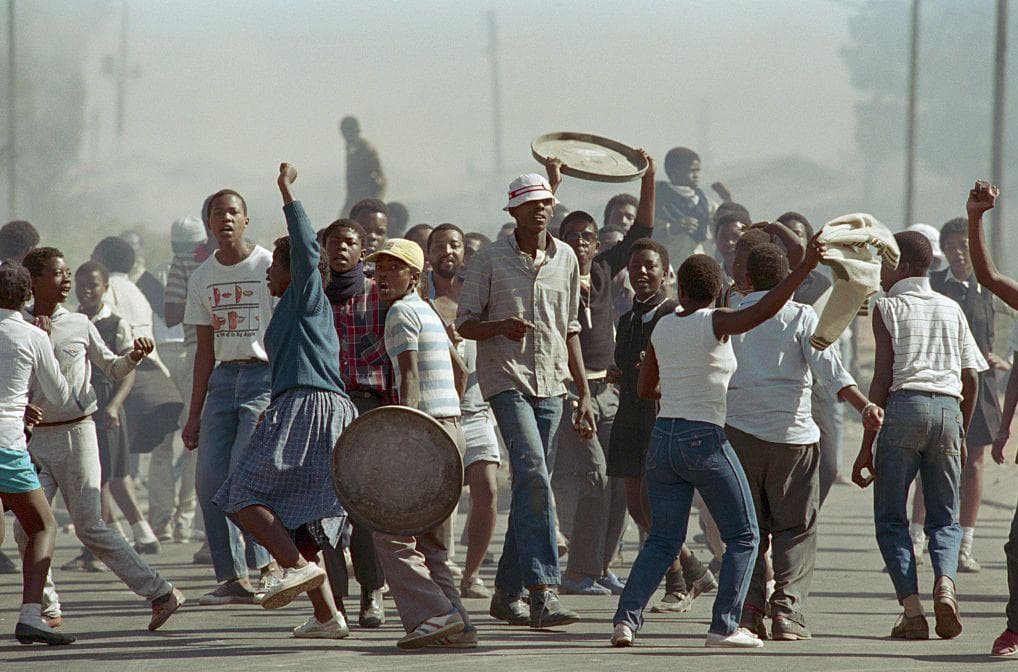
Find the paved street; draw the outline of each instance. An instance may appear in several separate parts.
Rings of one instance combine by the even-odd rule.
[[[895,670],[970,669],[979,664],[1018,665],[1018,660],[1005,662],[986,656],[992,641],[1002,628],[1006,586],[1002,549],[1014,504],[1016,468],[988,464],[986,500],[974,550],[985,571],[975,575],[962,575],[959,587],[965,631],[956,641],[898,642],[886,638],[899,610],[874,543],[870,495],[850,486],[836,486],[822,514],[817,569],[808,613],[815,638],[807,642],[768,643],[761,650],[719,653],[702,648],[713,594],[700,597],[690,613],[678,616],[650,615],[632,650],[614,650],[607,645],[615,598],[564,598],[583,616],[583,622],[555,632],[532,632],[495,623],[487,614],[487,601],[471,600],[467,604],[480,630],[481,648],[464,652],[399,652],[394,645],[401,632],[389,601],[390,620],[380,631],[355,630],[349,639],[337,641],[294,640],[289,631],[308,616],[311,607],[305,599],[273,613],[257,607],[197,607],[197,597],[212,586],[211,568],[189,564],[197,544],[168,544],[153,562],[193,600],[156,633],[147,632],[147,605],[107,574],[55,573],[65,606],[65,629],[80,638],[70,647],[19,646],[12,637],[21,585],[17,576],[0,575],[0,669],[87,671],[205,669],[254,671],[281,669],[379,670],[402,669],[481,670],[507,668],[518,670],[585,670],[609,665],[618,670],[668,670],[691,666],[706,670],[822,670]],[[61,532],[54,565],[58,566],[78,552],[75,538]],[[921,591],[930,593],[932,578],[928,561],[921,569]],[[635,556],[634,535],[629,535],[621,576]],[[847,452],[855,452],[854,436],[846,440]],[[483,577],[490,583],[492,568]]]

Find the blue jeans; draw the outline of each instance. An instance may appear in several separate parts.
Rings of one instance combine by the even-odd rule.
[[[196,488],[217,581],[221,582],[247,577],[249,568],[256,569],[269,563],[271,559],[267,551],[230,521],[212,500],[229,473],[243,457],[260,415],[266,408],[270,400],[271,373],[268,364],[219,363],[211,374],[201,420],[196,469]]]
[[[728,636],[737,630],[757,554],[759,533],[752,496],[739,460],[720,427],[711,423],[672,418],[659,418],[655,424],[645,462],[645,478],[651,516],[651,531],[632,568],[613,620],[614,624],[625,623],[635,630],[642,626],[644,609],[656,590],[669,566],[674,562],[685,539],[694,490],[698,490],[717,524],[726,547],[721,567],[710,632]]]
[[[907,499],[911,484],[919,473],[927,511],[924,528],[929,541],[929,551],[935,576],[955,579],[962,532],[959,522],[961,465],[960,458],[963,435],[963,418],[957,397],[931,393],[903,390],[890,394],[883,426],[878,436],[874,458],[874,511],[876,539],[899,600],[918,593],[916,563],[908,528]]]
[[[537,398],[511,390],[493,395],[489,400],[509,455],[512,484],[512,498],[507,530],[495,580],[496,587],[510,595],[518,594],[526,587],[538,585],[559,585],[560,575],[556,538],[556,518],[548,467],[546,461],[553,450],[564,404],[564,396]]]

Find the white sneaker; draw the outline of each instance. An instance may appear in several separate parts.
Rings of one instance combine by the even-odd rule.
[[[327,572],[315,563],[310,562],[299,568],[285,568],[282,577],[270,586],[259,604],[266,609],[276,609],[285,606],[291,602],[300,594],[319,587],[325,582]]]
[[[972,556],[971,552],[963,551],[959,554],[958,565],[958,572],[967,573],[977,573],[981,571],[981,566],[976,559]]]
[[[628,647],[632,645],[635,637],[633,631],[630,626],[624,623],[615,624],[611,640],[612,647]]]
[[[414,630],[406,635],[398,641],[397,647],[401,649],[415,649],[422,648],[439,641],[460,633],[464,630],[465,625],[458,611],[453,610],[447,614],[434,617],[423,622]]]
[[[337,613],[334,617],[325,623],[320,623],[313,614],[304,624],[293,628],[293,637],[300,638],[342,639],[349,636],[350,632],[345,619],[342,614]]]
[[[708,633],[705,643],[705,647],[712,648],[755,648],[762,647],[763,643],[757,635],[744,628],[738,628],[735,632],[727,636],[711,632]]]

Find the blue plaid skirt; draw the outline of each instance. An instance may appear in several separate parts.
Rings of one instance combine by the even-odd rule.
[[[290,389],[273,399],[252,436],[251,442],[213,499],[214,503],[229,515],[251,505],[261,505],[273,511],[287,529],[293,531],[304,525],[320,521],[333,547],[345,523],[346,513],[336,496],[331,477],[332,455],[335,444],[342,430],[356,418],[357,411],[347,395],[314,388],[301,387]]]

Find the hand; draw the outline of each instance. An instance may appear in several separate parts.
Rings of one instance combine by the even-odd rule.
[[[643,179],[653,179],[656,172],[656,164],[652,156],[644,149],[641,148],[636,151],[642,159],[647,163],[647,167],[643,175]]]
[[[608,367],[606,375],[605,380],[608,384],[614,384],[618,383],[621,379],[622,375],[622,370],[618,367],[613,365]]]
[[[545,164],[551,190],[554,193],[562,181],[562,177],[561,170],[564,165],[562,161],[556,157],[548,157],[546,164]]]
[[[50,316],[35,316],[32,322],[33,325],[41,329],[48,334],[52,334],[51,333],[52,328]]]
[[[821,233],[817,232],[809,242],[806,249],[805,255],[801,263],[808,266],[810,270],[814,269],[822,259],[826,249],[826,244],[818,239]]]
[[[152,339],[145,337],[141,337],[134,340],[132,352],[128,355],[136,364],[145,358],[154,351],[155,345]]]
[[[279,175],[277,179],[277,183],[280,187],[292,185],[296,181],[298,174],[296,168],[286,162],[280,164],[279,169]]]
[[[580,439],[585,440],[590,440],[595,436],[596,422],[589,396],[584,397],[580,397],[576,403],[577,405],[573,413],[573,427]]]
[[[1001,465],[1005,463],[1004,449],[1009,439],[1009,432],[1000,431],[993,442],[991,452],[991,456],[996,464]],[[1018,456],[1016,456],[1016,462],[1018,462]]]
[[[1003,371],[1009,371],[1011,367],[1010,363],[993,353],[988,353],[986,357],[987,361],[991,368]]]
[[[448,323],[444,323],[445,330],[450,341],[454,346],[463,341],[463,338],[461,337],[456,329],[454,324]]]
[[[26,404],[24,416],[24,422],[27,427],[32,427],[42,422],[43,418],[43,413],[40,407],[30,404]]]
[[[120,426],[119,409],[109,406],[108,406],[100,412],[99,422],[100,420],[100,425],[108,429],[113,429]]]
[[[712,184],[711,187],[715,192],[724,202],[728,202],[732,201],[732,196],[730,191],[724,183],[717,181]]]
[[[881,428],[884,417],[884,410],[876,404],[871,402],[863,409],[862,418],[863,425],[866,430],[877,431]]]
[[[182,431],[182,441],[185,447],[191,451],[195,450],[198,446],[200,427],[200,418],[189,417]]]
[[[498,334],[515,341],[522,341],[528,329],[534,328],[534,324],[519,317],[510,317],[497,322],[498,328]]]
[[[852,481],[861,488],[866,488],[872,483],[876,476],[876,473],[873,467],[873,455],[871,447],[865,447],[861,449],[853,466],[852,477]],[[863,468],[869,472],[868,476],[863,476]]]
[[[998,187],[985,181],[977,181],[974,187],[970,192],[966,206],[969,216],[973,218],[980,218],[987,211],[995,207],[995,203],[1000,193]]]

